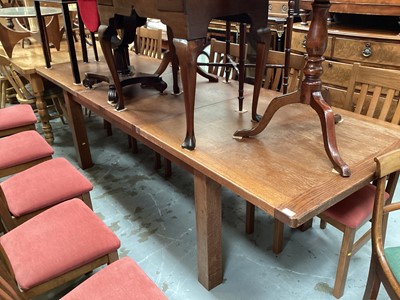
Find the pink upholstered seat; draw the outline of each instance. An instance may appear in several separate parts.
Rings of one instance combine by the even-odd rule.
[[[33,125],[33,128],[37,120],[33,110],[29,104],[22,104],[18,105],[15,105],[0,109],[0,132],[12,129]],[[4,136],[2,133],[0,136]]]
[[[28,290],[77,268],[92,262],[101,257],[117,251],[120,246],[120,242],[116,235],[79,199],[72,199],[59,204],[47,210],[0,237],[0,243],[3,248],[15,275],[15,279],[22,290]],[[78,274],[69,279],[78,278],[82,273]],[[59,285],[64,281],[59,280],[55,283]],[[88,270],[80,270],[84,273]]]
[[[52,148],[40,134],[34,130],[30,130],[14,134],[0,139],[0,170],[1,177],[8,175],[13,173],[2,174],[1,170],[8,169],[23,164],[42,159],[51,158],[54,152]]]
[[[357,228],[367,220],[369,220],[372,218],[372,214],[376,190],[376,188],[374,185],[370,184],[357,191],[346,198],[342,201],[333,206],[322,213],[321,215],[327,216],[341,223],[348,227],[353,228]],[[386,200],[390,195],[386,193]]]
[[[63,158],[56,158],[41,163],[16,174],[0,183],[0,215],[7,229],[11,230],[28,219],[39,213],[43,210],[69,199],[76,198],[80,198],[92,209],[92,205],[89,193],[93,188],[93,186],[88,179],[77,170],[73,165]]]
[[[129,257],[125,257],[104,268],[82,283],[77,287],[61,299],[64,300],[111,300],[125,300],[129,299],[144,300],[155,300],[168,299],[152,281],[142,269]]]

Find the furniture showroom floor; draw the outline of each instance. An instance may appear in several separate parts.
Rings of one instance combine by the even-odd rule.
[[[121,241],[119,256],[130,256],[136,261],[166,295],[170,300],[245,299],[334,299],[331,293],[335,276],[342,235],[339,231],[329,225],[325,230],[319,229],[319,220],[314,220],[314,227],[304,233],[285,226],[284,251],[279,255],[275,255],[272,251],[273,218],[256,209],[255,234],[245,235],[245,203],[242,199],[226,189],[222,189],[223,231],[223,250],[224,278],[223,283],[209,292],[197,281],[196,235],[192,175],[174,165],[170,179],[163,178],[163,169],[154,170],[154,152],[143,145],[139,143],[139,153],[133,154],[129,150],[127,135],[113,127],[113,136],[107,136],[100,118],[92,115],[86,119],[91,151],[95,167],[82,171],[95,186],[91,194],[94,210],[109,227],[117,234]],[[343,299],[362,299],[368,274],[371,247],[368,243],[352,258]],[[64,157],[77,166],[72,138],[68,127],[57,121],[52,121],[55,139],[54,143],[55,155]],[[379,299],[389,299],[386,293],[381,286]],[[389,230],[399,225],[397,220],[390,219]],[[55,299],[59,296],[52,294],[39,299]],[[386,243],[394,244],[395,240],[389,236]],[[36,126],[40,133],[40,125]]]

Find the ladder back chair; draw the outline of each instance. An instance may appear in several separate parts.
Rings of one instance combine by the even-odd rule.
[[[237,68],[234,67],[239,64],[240,52],[240,45],[236,43],[229,43],[229,55],[226,55],[226,41],[220,41],[212,37],[210,44],[209,65],[208,69],[208,73],[216,75],[221,77],[225,77],[226,82],[230,79],[237,80],[239,75]],[[248,56],[247,55],[247,49],[248,47],[246,43],[244,57]],[[233,66],[227,68],[226,64],[230,62]]]
[[[400,299],[400,247],[385,247],[384,242],[385,242],[386,228],[389,214],[400,210],[400,202],[393,202],[385,200],[385,186],[391,182],[398,180],[400,168],[400,151],[399,149],[375,158],[377,164],[377,168],[376,172],[378,177],[375,201],[374,205],[372,221],[372,251],[370,269],[364,296],[363,300],[376,299],[381,282],[391,299]]]
[[[263,86],[264,88],[273,90],[283,92],[284,85],[283,81],[285,62],[285,53],[279,51],[269,50],[267,58],[267,62]],[[305,65],[306,60],[304,55],[290,53],[290,62],[288,68],[289,68],[287,92],[292,92],[296,91],[300,87],[303,77],[303,69]]]
[[[346,109],[358,113],[399,125],[400,123],[400,107],[399,103],[400,85],[399,81],[400,75],[400,71],[376,68],[363,66],[358,63],[353,63],[352,74],[346,96]]]
[[[138,48],[139,54],[159,59],[163,58],[162,57],[162,29],[157,29],[147,28],[142,26],[137,29],[137,38]]]
[[[321,220],[320,228],[324,229],[328,223],[343,232],[343,236],[333,292],[333,294],[337,299],[343,295],[351,257],[367,242],[371,239],[371,229],[369,228],[359,239],[355,239],[357,230],[371,220],[376,188],[374,184],[369,184],[349,196],[330,208],[318,215]],[[399,124],[400,111],[399,100],[399,93],[400,85],[398,79],[400,76],[400,71],[386,70],[362,66],[356,62],[353,66],[353,73],[348,87],[347,96],[347,109],[352,110],[356,113],[362,114],[396,124]],[[275,219],[274,227],[273,250],[276,253],[281,253],[283,246],[283,230],[284,224]],[[247,202],[246,232],[251,233],[254,228],[254,206]],[[386,200],[389,201],[393,195],[396,188],[397,181],[388,181],[386,188]]]

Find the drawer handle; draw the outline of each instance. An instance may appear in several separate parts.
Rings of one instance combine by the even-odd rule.
[[[372,50],[371,45],[370,43],[366,43],[365,46],[365,47],[362,52],[363,57],[366,57],[367,58],[371,56],[372,54]]]
[[[306,48],[306,44],[307,36],[305,35],[303,40],[302,43],[302,47],[305,48]]]

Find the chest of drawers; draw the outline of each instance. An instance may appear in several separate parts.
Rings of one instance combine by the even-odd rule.
[[[353,62],[358,62],[365,65],[381,68],[400,69],[400,37],[396,27],[392,30],[378,30],[352,27],[347,25],[343,26],[331,23],[328,29],[328,41],[327,48],[324,54],[325,60],[323,64],[324,73],[321,78],[324,86],[330,90],[332,101],[332,105],[342,108],[345,100],[345,94],[351,74],[351,70]],[[292,39],[292,51],[295,53],[306,53],[305,44],[308,31],[308,27],[299,23],[295,23],[293,28]]]

